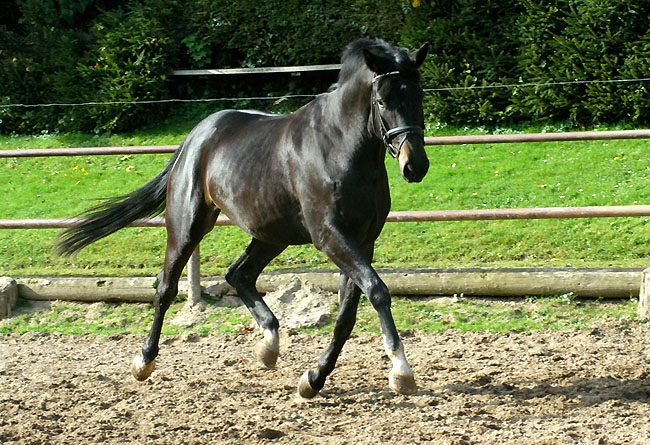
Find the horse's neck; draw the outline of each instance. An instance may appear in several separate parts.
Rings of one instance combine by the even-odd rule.
[[[346,156],[350,159],[363,160],[372,164],[362,166],[369,169],[384,168],[385,151],[381,142],[376,136],[371,120],[371,87],[368,81],[364,83],[345,85],[334,91],[328,101],[330,119],[339,127],[342,140],[337,148],[351,154],[350,150],[360,152],[358,156]]]
[[[328,105],[338,117],[342,132],[352,136],[351,132],[361,139],[366,139],[370,136],[369,132],[371,101],[371,88],[368,82],[363,80],[362,75],[347,82],[332,93]]]

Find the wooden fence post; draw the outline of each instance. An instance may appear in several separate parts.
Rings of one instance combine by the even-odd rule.
[[[200,274],[200,247],[197,245],[189,260],[187,267],[188,283],[188,305],[193,306],[200,303],[202,299],[202,290],[200,282],[201,275]]]
[[[640,291],[639,296],[638,314],[641,320],[646,320],[650,319],[650,268],[646,268],[642,273],[642,278]]]

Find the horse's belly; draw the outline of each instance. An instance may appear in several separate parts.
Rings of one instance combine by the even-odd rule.
[[[229,219],[243,230],[261,241],[276,244],[303,244],[311,242],[311,238],[305,226],[298,203],[286,192],[280,193],[281,187],[277,186],[252,193],[250,189],[246,192],[242,188],[237,191],[231,189],[229,193],[214,194],[213,201]]]
[[[247,232],[258,239],[269,243],[295,245],[296,244],[307,244],[312,242],[309,234],[303,225],[289,224],[280,222],[257,227],[249,227]]]
[[[258,240],[274,244],[305,244],[311,242],[311,238],[308,232],[300,220],[287,215],[283,218],[263,217],[264,213],[260,212],[251,217],[241,214],[235,214],[229,217],[232,221],[246,232]],[[224,212],[228,215],[228,211]]]

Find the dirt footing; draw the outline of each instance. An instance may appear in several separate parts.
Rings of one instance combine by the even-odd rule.
[[[140,349],[143,338],[132,336],[63,336],[38,334],[0,335],[0,444],[62,443],[151,444],[163,443],[394,444],[420,443],[451,444],[557,444],[573,443],[650,444],[650,374],[648,370],[650,328],[642,325],[631,327],[614,324],[586,331],[493,334],[450,332],[404,337],[406,353],[415,371],[419,394],[407,397],[391,392],[386,385],[391,362],[385,357],[380,336],[353,336],[346,345],[334,371],[320,395],[308,402],[295,399],[295,387],[302,372],[315,366],[318,356],[329,343],[329,336],[281,333],[281,355],[276,368],[269,371],[257,362],[252,351],[258,337],[251,332],[236,335],[163,337],[155,372],[146,382],[135,382],[129,371],[130,358]]]

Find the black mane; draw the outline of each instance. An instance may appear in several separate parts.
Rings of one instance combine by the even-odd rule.
[[[364,50],[368,49],[381,55],[387,61],[386,65],[385,72],[398,71],[408,76],[419,76],[417,68],[411,59],[409,51],[404,48],[393,47],[385,41],[380,39],[368,39],[364,38],[352,42],[347,46],[342,55],[341,61],[342,65],[337,84],[340,85],[351,79],[357,73],[364,68],[367,68],[364,58]]]

